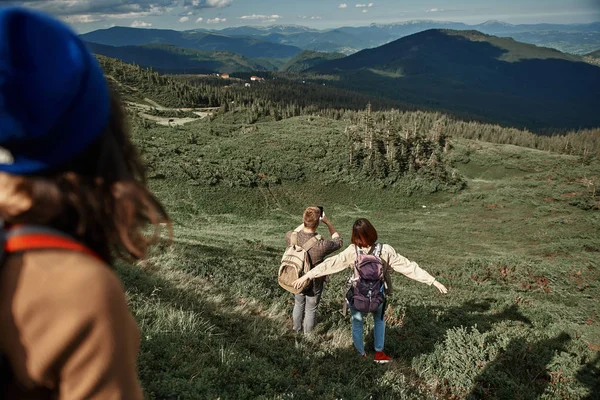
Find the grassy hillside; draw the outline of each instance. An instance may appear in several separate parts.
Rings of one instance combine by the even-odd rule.
[[[562,52],[578,55],[582,55],[600,46],[600,24],[596,24],[594,29],[586,32],[550,31],[527,32],[513,33],[499,36],[509,36],[518,41],[533,44],[539,46],[549,47],[554,48]]]
[[[115,27],[107,29],[99,30],[80,35],[84,41],[112,46],[134,46],[150,44],[169,44],[184,48],[199,50],[216,50],[237,53],[250,58],[290,58],[301,52],[301,48],[244,37],[231,37],[210,32],[198,31],[182,31],[151,29],[144,29],[121,27]]]
[[[345,55],[340,53],[327,53],[311,51],[304,51],[291,59],[284,65],[280,69],[281,71],[288,72],[301,72],[307,69],[317,66],[317,65],[326,61],[337,59],[345,57]]]
[[[380,47],[363,51],[341,59],[325,62],[309,70],[318,73],[339,75],[340,79],[331,84],[430,108],[437,108],[480,116],[489,120],[534,128],[572,128],[600,126],[600,99],[594,94],[600,91],[600,69],[587,63],[579,58],[553,50],[520,43],[510,39],[491,36],[472,31],[455,31],[431,30],[404,38]]]
[[[483,34],[477,31],[460,31],[444,30],[443,33],[461,38],[465,38],[473,42],[481,42],[488,43],[502,50],[501,55],[497,58],[502,61],[515,62],[531,59],[537,59],[542,60],[553,59],[577,62],[582,62],[579,57],[572,55],[563,53],[555,49],[531,45],[516,41],[510,38],[504,38]]]
[[[600,67],[600,50],[596,50],[598,51],[595,51],[585,55],[584,57],[585,61],[591,64],[596,65]]]
[[[87,42],[88,47],[96,54],[118,59],[126,63],[134,64],[153,69],[163,73],[181,74],[185,73],[194,74],[248,72],[271,70],[258,61],[244,57],[238,54],[225,51],[201,51],[182,48],[167,44],[154,44],[138,46],[128,46],[116,47]]]
[[[130,303],[142,330],[142,346],[139,364],[143,385],[149,398],[209,399],[260,398],[497,399],[514,398],[515,392],[525,399],[591,399],[600,389],[600,316],[596,300],[600,294],[599,238],[600,164],[597,158],[584,158],[455,138],[447,157],[467,180],[469,187],[457,193],[373,187],[362,179],[344,178],[344,142],[349,121],[306,116],[249,125],[235,121],[235,111],[220,117],[177,128],[134,126],[134,137],[151,169],[151,186],[168,207],[175,224],[174,246],[158,250],[144,266],[117,268],[125,283]],[[292,298],[276,284],[275,274],[283,248],[283,233],[299,224],[303,208],[311,204],[323,204],[347,243],[352,222],[362,216],[374,221],[381,240],[418,263],[450,288],[448,296],[396,274],[393,279],[397,290],[387,310],[386,349],[396,360],[383,367],[360,359],[351,347],[350,321],[339,312],[346,272],[331,277],[322,300],[316,332],[298,341],[290,334]],[[237,170],[239,182],[258,182],[252,185],[210,181],[216,171],[225,177]],[[269,180],[269,166],[288,173],[280,182]],[[189,174],[189,165],[201,165],[208,175]],[[367,350],[372,346],[372,335],[367,333]]]
[[[596,58],[600,58],[600,50],[597,50],[593,52],[587,54],[587,56]]]

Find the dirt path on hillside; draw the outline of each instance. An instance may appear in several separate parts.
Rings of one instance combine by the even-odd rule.
[[[218,107],[196,108],[171,108],[165,107],[148,98],[144,98],[144,101],[149,104],[145,104],[128,101],[124,102],[129,108],[135,110],[139,116],[145,119],[156,122],[157,124],[165,126],[179,126],[199,120],[203,119],[212,115],[214,111],[218,110]],[[187,117],[183,118],[154,116],[146,113],[143,111],[148,111],[153,109],[159,111],[190,112],[198,116],[198,118]]]
[[[148,120],[154,121],[158,124],[164,126],[179,126],[202,119],[203,118],[168,118],[156,116],[149,115],[144,113],[139,113],[138,115]]]

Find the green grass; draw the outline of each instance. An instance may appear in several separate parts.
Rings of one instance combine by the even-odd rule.
[[[139,365],[143,386],[149,398],[164,399],[316,399],[482,399],[593,399],[600,391],[600,312],[597,301],[600,291],[600,221],[598,189],[600,182],[600,161],[522,148],[461,139],[453,140],[452,160],[468,181],[468,188],[458,193],[408,190],[404,187],[381,189],[343,171],[344,156],[335,151],[344,138],[344,122],[307,117],[250,125],[228,121],[225,117],[212,122],[204,121],[178,128],[136,129],[135,138],[152,168],[151,186],[169,209],[176,229],[173,246],[156,249],[147,263],[134,267],[118,266],[143,334]],[[367,217],[376,225],[381,239],[440,279],[450,290],[448,296],[396,274],[394,280],[396,290],[387,310],[386,351],[395,359],[388,367],[361,360],[353,351],[349,319],[340,313],[346,272],[331,276],[319,309],[319,322],[314,333],[297,341],[291,331],[292,297],[276,284],[276,270],[284,249],[283,234],[299,224],[304,207],[321,203],[348,244],[351,225],[357,217]],[[248,187],[228,178],[214,184],[183,172],[180,165],[197,161],[242,180],[233,161],[260,157],[267,172],[290,172],[281,182]],[[371,333],[366,336],[366,349],[372,348]],[[372,331],[372,320],[368,320],[366,332]]]
[[[526,59],[559,59],[571,61],[581,61],[581,57],[561,52],[553,48],[546,46],[538,46],[520,42],[508,37],[499,37],[491,35],[487,35],[476,31],[454,31],[448,30],[447,33],[453,35],[463,36],[473,41],[479,41],[488,42],[497,47],[502,49],[506,52],[500,56],[498,59],[509,62],[517,62]]]

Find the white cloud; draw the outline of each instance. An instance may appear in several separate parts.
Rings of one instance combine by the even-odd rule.
[[[368,7],[373,7],[374,5],[374,3],[370,3],[369,2]]]
[[[432,12],[430,13],[437,12],[441,12],[445,10],[437,8],[433,8],[425,11],[429,13]]]
[[[204,18],[200,17],[194,22],[199,23],[203,21],[203,19]]]
[[[180,24],[181,23],[184,23],[189,21],[189,17],[185,16],[179,19]]]
[[[367,9],[363,9],[362,11],[363,13],[367,13],[369,11]]]
[[[312,16],[302,15],[298,15],[298,18],[305,19],[317,20],[321,20],[323,18],[320,16]]]
[[[360,8],[368,7],[367,6],[367,4],[356,4],[355,7]]]
[[[226,22],[228,20],[225,18],[221,18],[217,17],[213,19],[207,19],[206,22],[208,24],[217,24],[222,22]]]
[[[142,28],[151,27],[152,25],[152,23],[148,23],[143,21],[137,20],[133,22],[132,21],[131,27],[138,28]]]
[[[97,16],[87,14],[83,14],[81,15],[76,15],[63,17],[63,19],[70,23],[90,23],[97,22],[102,20],[104,19]]]
[[[245,15],[237,18],[247,20],[266,20],[273,19],[275,20],[281,18],[281,16],[276,14],[272,15],[264,15],[254,14],[250,15]]]
[[[221,8],[226,7],[232,4],[232,0],[206,0],[206,4],[210,7]],[[199,1],[194,1],[197,2]]]
[[[337,7],[341,9],[347,8],[347,4],[346,3],[342,3]]]
[[[143,17],[172,15],[173,10],[185,9],[188,15],[193,15],[201,9],[210,8],[222,8],[231,5],[234,0],[107,0],[9,0],[18,4],[22,3],[60,17],[70,22],[77,23],[95,22],[110,19],[129,19],[136,20]],[[0,6],[7,1],[8,0],[0,0]]]

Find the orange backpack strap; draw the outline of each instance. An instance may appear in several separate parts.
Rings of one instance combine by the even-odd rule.
[[[64,250],[84,253],[100,260],[102,259],[95,252],[68,235],[64,233],[45,226],[25,225],[16,225],[9,228],[5,231],[5,236],[4,251],[7,253],[15,253],[36,250]]]

